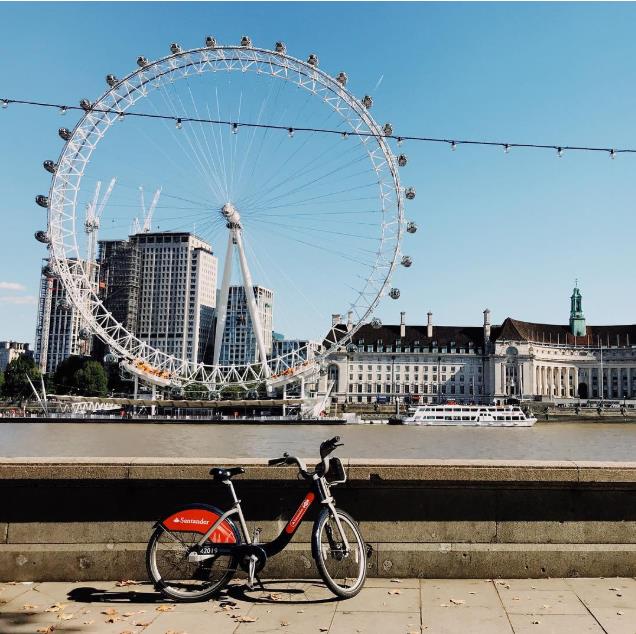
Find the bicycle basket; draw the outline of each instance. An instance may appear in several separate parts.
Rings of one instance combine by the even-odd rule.
[[[341,483],[346,481],[346,475],[341,460],[337,457],[331,457],[329,461],[329,467],[326,476],[328,482],[333,483]]]

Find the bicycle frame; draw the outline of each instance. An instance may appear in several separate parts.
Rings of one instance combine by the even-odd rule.
[[[229,487],[233,502],[232,507],[221,515],[201,538],[197,543],[197,553],[190,554],[191,560],[200,561],[222,555],[253,554],[256,548],[261,549],[268,558],[279,553],[288,545],[304,519],[306,513],[316,498],[328,508],[337,525],[345,550],[345,554],[349,554],[349,544],[345,533],[335,509],[335,502],[330,492],[330,485],[324,476],[312,475],[312,486],[301,502],[296,511],[278,536],[270,542],[253,544],[247,526],[241,505],[241,501],[237,498],[233,484],[230,479],[222,482]],[[239,544],[205,543],[225,519],[238,515],[240,528],[242,532],[245,544]]]

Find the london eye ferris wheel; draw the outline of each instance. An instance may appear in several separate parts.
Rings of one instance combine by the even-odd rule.
[[[404,201],[415,197],[415,189],[402,187],[398,172],[408,161],[396,146],[391,124],[378,125],[371,115],[372,97],[356,98],[349,90],[345,71],[332,76],[321,70],[316,54],[303,61],[289,55],[281,41],[272,50],[256,47],[244,36],[239,45],[223,45],[207,36],[204,47],[186,50],[172,43],[169,55],[153,61],[139,56],[136,69],[124,77],[106,76],[108,88],[96,101],[81,100],[82,116],[73,129],[59,129],[64,145],[57,161],[45,161],[44,168],[53,175],[49,193],[35,200],[49,211],[47,228],[35,236],[49,248],[49,273],[59,279],[90,335],[99,337],[124,368],[150,384],[180,388],[196,381],[215,391],[232,384],[248,387],[264,383],[275,387],[316,373],[331,353],[356,345],[354,335],[364,323],[380,324],[373,311],[385,295],[397,300],[400,291],[390,285],[396,266],[410,267],[413,260],[400,249],[404,233],[415,233],[416,224],[405,220]],[[97,229],[102,241],[124,241],[134,235],[183,232],[194,235],[218,260],[211,297],[214,320],[201,330],[205,338],[197,350],[183,351],[164,346],[173,315],[187,313],[190,299],[184,289],[162,299],[163,315],[156,319],[152,336],[115,315],[105,298],[95,262]],[[228,331],[234,327],[231,298],[239,289],[254,348],[251,358],[236,360],[223,353]],[[139,187],[158,191],[140,222]],[[280,331],[298,343],[287,348],[272,345],[272,330]],[[99,206],[95,185],[112,179],[107,202]],[[257,296],[256,286],[272,290],[264,299]],[[168,268],[152,272],[160,278],[172,274]],[[263,318],[263,301],[269,302],[269,318]]]

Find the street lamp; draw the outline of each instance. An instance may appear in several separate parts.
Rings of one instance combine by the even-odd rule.
[[[392,369],[391,390],[391,394],[394,401],[395,401],[396,397],[395,390],[395,363],[396,355],[392,355],[391,357],[392,363]]]
[[[438,382],[437,385],[437,397],[438,403],[441,403],[441,366],[440,368],[441,360],[441,356],[438,356],[437,361],[437,378]]]

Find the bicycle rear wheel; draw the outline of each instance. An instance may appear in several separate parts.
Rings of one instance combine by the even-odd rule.
[[[365,582],[367,570],[367,550],[364,540],[354,519],[342,510],[335,510],[347,540],[349,548],[345,548],[340,531],[334,517],[328,509],[324,509],[316,522],[312,537],[312,550],[320,574],[327,587],[336,595],[343,598],[350,598],[359,593]]]
[[[222,513],[214,508],[201,505],[187,508],[173,514],[158,524],[149,541],[146,553],[146,563],[149,576],[158,590],[167,597],[182,602],[191,602],[204,600],[216,594],[227,585],[237,569],[238,562],[236,557],[225,555],[213,557],[197,562],[189,561],[188,556],[207,531]],[[239,531],[229,520],[225,520],[221,525],[210,537],[208,541],[216,543],[238,543],[242,542]]]

